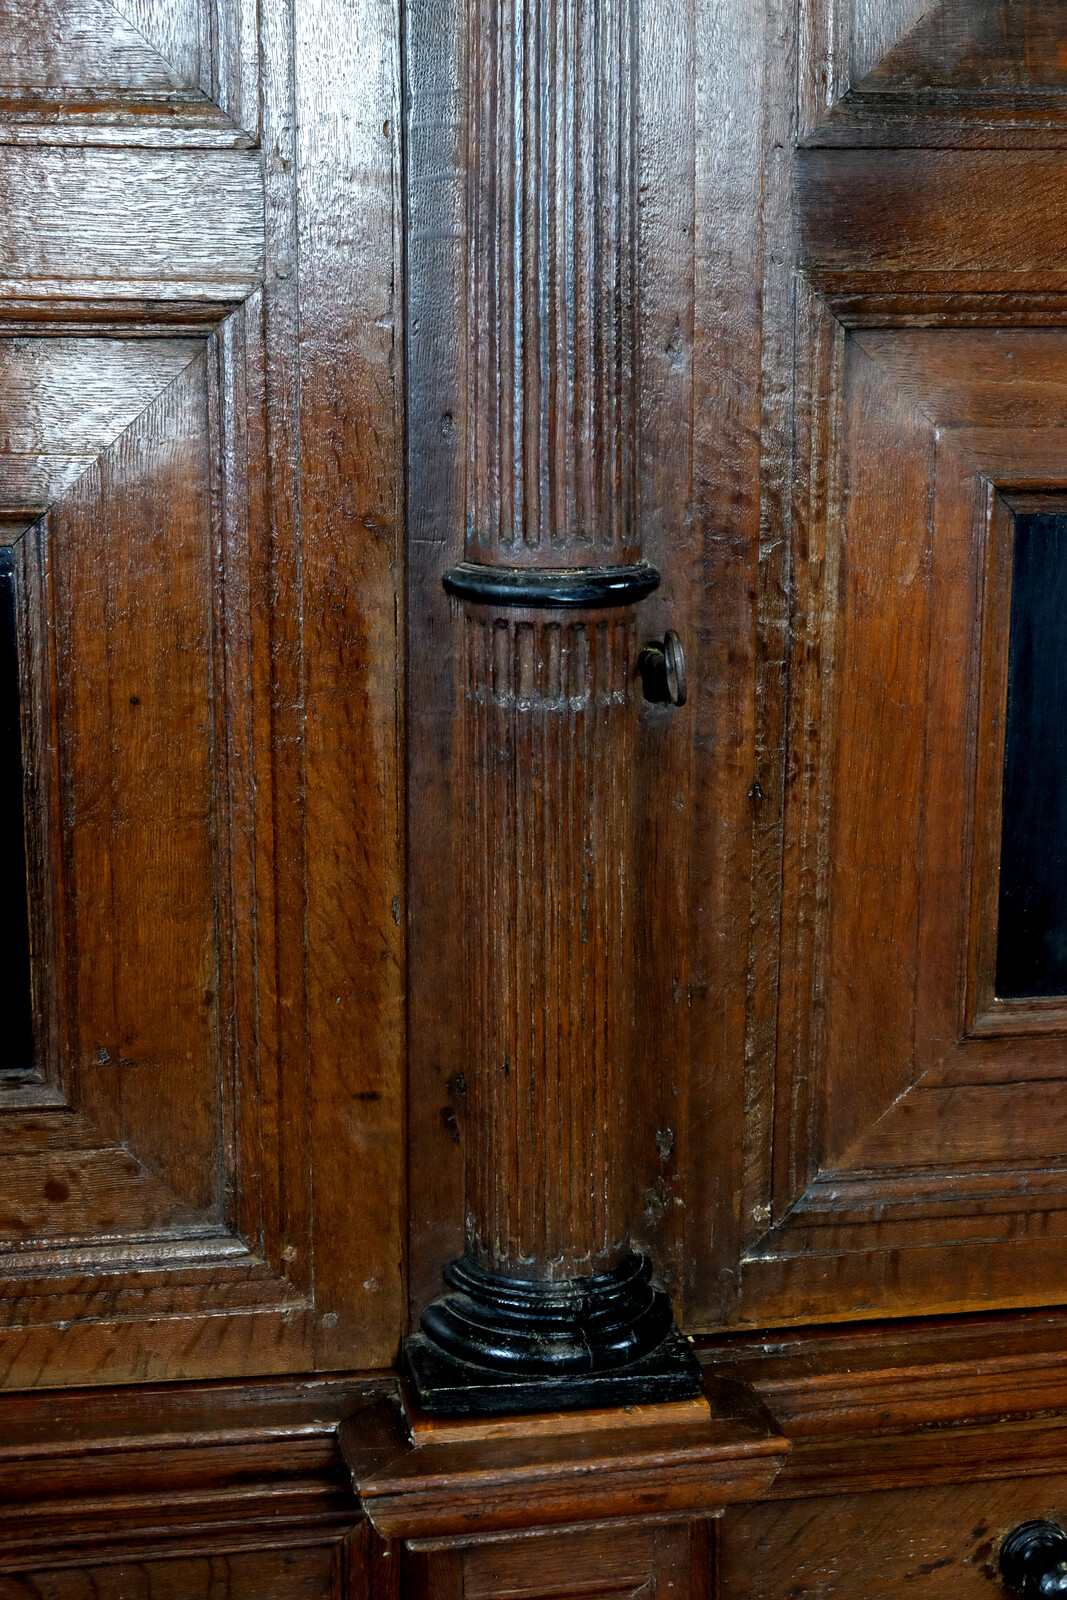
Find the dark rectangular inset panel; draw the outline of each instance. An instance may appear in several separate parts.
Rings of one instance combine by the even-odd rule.
[[[1067,512],[1017,515],[1015,525],[1006,723],[995,992],[1003,999],[1067,995]]]
[[[0,546],[0,1039],[0,1070],[32,1069],[34,1061],[25,831],[17,601],[13,553],[10,546]]]

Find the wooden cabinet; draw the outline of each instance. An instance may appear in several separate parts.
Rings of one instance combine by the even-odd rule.
[[[404,0],[2,0],[0,26],[0,1009],[0,1597],[624,1597],[823,1600],[1000,1593],[999,1544],[1018,1521],[1063,1518],[1067,1099],[1067,635],[1067,9],[1057,0]]]

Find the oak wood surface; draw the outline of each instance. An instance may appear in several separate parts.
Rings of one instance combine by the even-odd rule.
[[[638,1511],[640,1518],[709,1517],[731,1501],[758,1496],[779,1471],[789,1446],[746,1390],[711,1390],[711,1415],[702,1419],[554,1434],[531,1430],[528,1435],[470,1439],[461,1420],[457,1442],[449,1442],[446,1422],[430,1442],[414,1449],[395,1405],[383,1400],[343,1423],[338,1437],[364,1511],[382,1537],[465,1546],[513,1530],[626,1519]]]
[[[412,1596],[456,1600],[468,1595],[479,1600],[542,1596],[560,1600],[581,1596],[626,1597],[661,1597],[684,1592],[699,1600],[711,1594],[715,1548],[711,1522],[668,1523],[664,1525],[623,1530],[609,1525],[561,1534],[549,1529],[519,1540],[501,1539],[480,1547],[425,1552],[421,1547],[405,1551],[400,1562],[403,1592]],[[385,1575],[390,1563],[380,1560],[370,1568],[375,1575]]]
[[[109,1566],[158,1564],[159,1582],[168,1582],[164,1559],[225,1564],[234,1551],[274,1552],[281,1594],[285,1594],[286,1553],[336,1546],[359,1519],[334,1438],[339,1419],[373,1400],[376,1384],[355,1378],[54,1392],[9,1398],[0,1450],[3,1513],[0,1517],[0,1570],[40,1574],[39,1583],[89,1583],[81,1569],[92,1568],[106,1586]],[[56,1569],[72,1569],[70,1579],[56,1579]],[[273,1565],[263,1557],[261,1582]]]
[[[337,1556],[330,1546],[265,1554],[236,1552],[156,1561],[134,1561],[36,1572],[10,1577],[0,1576],[0,1595],[5,1600],[85,1600],[215,1600],[220,1593],[243,1600],[333,1600]]]
[[[996,1565],[1000,1541],[1014,1524],[1036,1514],[1035,1507],[1062,1519],[1064,1479],[1054,1478],[998,1486],[994,1497],[986,1483],[941,1490],[929,1485],[917,1490],[843,1497],[835,1502],[796,1501],[787,1508],[766,1506],[743,1512],[720,1532],[720,1595],[733,1597],[793,1595],[799,1600],[856,1600],[905,1592],[931,1600],[950,1595],[985,1600],[1005,1593]]]
[[[1062,1021],[1056,1008],[1001,1003],[992,982],[1011,521],[1022,496],[1063,491],[1066,403],[1061,17],[1044,0],[870,0],[579,7],[567,38],[506,5],[390,5],[15,1],[0,10],[0,508],[20,561],[37,950],[56,950],[37,986],[42,1059],[28,1077],[0,1083],[1,1544],[15,1594],[501,1596],[994,1594],[996,1542],[1014,1518],[1064,1514]],[[649,1248],[712,1369],[767,1409],[633,1445],[634,1429],[408,1447],[377,1382],[230,1392],[154,1381],[390,1366],[405,1328],[462,1246],[473,1194],[488,1255],[570,1271],[631,1234]],[[468,745],[468,625],[439,580],[466,553],[548,563],[645,553],[662,571],[661,591],[614,640],[620,666],[590,769],[577,705],[530,732],[554,637],[522,616],[495,631],[503,692]],[[597,1012],[587,1049],[617,1145],[598,1173],[590,1236],[565,1228],[583,1208],[583,1089],[560,1058],[546,1100],[486,1110],[484,1070],[543,1061],[563,991],[568,1024]],[[571,856],[522,834],[515,891],[497,928],[489,879],[471,926],[507,1026],[467,1031],[462,883],[472,839],[510,852],[523,795],[567,815]],[[546,931],[577,859],[623,909],[594,939],[595,982]],[[633,656],[670,626],[683,633],[692,687],[686,708],[639,706]],[[361,1524],[333,1434],[340,1424],[363,1497],[406,1552]],[[508,1193],[470,1149],[471,1138],[509,1146]],[[510,737],[526,752],[508,788],[493,788],[493,760]],[[530,1534],[552,1518],[616,1525]],[[718,1536],[696,1521],[738,1498]],[[573,798],[594,767],[599,806]],[[562,1209],[548,1178],[575,1180]]]
[[[0,482],[20,588],[38,1058],[33,1071],[0,1085],[0,1140],[9,1151],[0,1180],[0,1367],[9,1386],[294,1370],[392,1360],[399,1335],[401,1294],[400,854],[397,506],[400,409],[396,338],[398,29],[390,7],[354,12],[143,0],[30,7],[17,0],[0,10],[0,191],[3,195]]]
[[[1062,17],[1054,0],[1003,0],[993,5],[977,0],[820,0],[801,14],[799,47],[800,132],[807,144],[854,145],[977,146],[1057,145],[1063,142]]]

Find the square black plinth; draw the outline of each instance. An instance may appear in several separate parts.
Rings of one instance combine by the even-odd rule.
[[[548,1377],[502,1372],[465,1363],[449,1356],[420,1332],[404,1342],[404,1363],[421,1410],[433,1416],[486,1416],[655,1404],[689,1399],[703,1392],[702,1370],[689,1344],[677,1330],[672,1328],[659,1346],[649,1354],[627,1366],[599,1372]]]

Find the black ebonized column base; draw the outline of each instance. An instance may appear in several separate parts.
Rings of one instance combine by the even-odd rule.
[[[481,1270],[468,1260],[453,1262],[444,1275],[452,1290],[425,1309],[421,1331],[404,1342],[404,1364],[420,1408],[432,1415],[488,1415],[660,1403],[687,1399],[702,1393],[702,1370],[687,1342],[674,1327],[668,1295],[651,1283],[651,1265],[645,1258],[634,1253],[609,1273],[557,1283],[540,1283],[501,1277]]]

